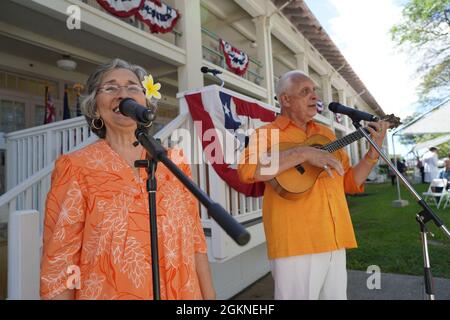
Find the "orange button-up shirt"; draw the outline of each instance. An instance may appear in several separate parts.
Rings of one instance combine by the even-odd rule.
[[[135,177],[132,169],[109,145],[103,138],[96,142],[78,151],[62,156],[56,161],[46,205],[43,254],[41,269],[41,297],[47,299],[53,298],[68,288],[75,288],[75,299],[153,299],[152,286],[148,194],[146,188],[147,171],[140,167],[140,180]],[[198,211],[198,202],[164,165],[159,163],[156,171],[157,185],[157,217],[161,299],[202,299],[195,261],[195,253],[206,253],[206,242]],[[178,165],[186,175],[191,176],[188,164],[182,163]],[[169,157],[177,161],[183,159],[171,149]],[[141,159],[146,158],[143,152]]]
[[[352,194],[364,191],[363,185],[357,186],[354,180],[353,170],[350,166],[348,156],[344,150],[340,148],[343,166],[345,173],[342,177],[333,170],[334,178],[330,177],[324,172],[320,175],[312,188],[296,200],[287,200],[277,194],[270,184],[266,183],[263,202],[263,219],[269,259],[325,252],[347,248],[353,248],[357,246],[349,211],[344,193]],[[238,168],[238,172],[241,180],[247,183],[255,182],[256,163],[250,163],[254,159],[260,160],[260,156],[268,151],[268,147],[264,148],[264,145],[270,146],[277,143],[288,142],[302,143],[310,136],[319,134],[327,137],[332,141],[336,139],[332,131],[325,126],[312,121],[308,122],[306,132],[286,117],[279,115],[275,121],[258,129],[251,137],[249,145],[242,154]],[[279,141],[271,141],[271,135],[270,130],[278,130]],[[257,138],[264,136],[268,143],[260,143]],[[267,130],[265,135],[261,134],[261,130]]]

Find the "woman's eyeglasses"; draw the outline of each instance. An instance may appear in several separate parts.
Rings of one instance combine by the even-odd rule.
[[[104,93],[111,95],[116,95],[120,92],[121,88],[126,88],[127,93],[131,95],[134,95],[145,92],[141,85],[134,84],[122,86],[117,85],[113,84],[107,84],[109,85],[105,85],[98,88],[98,91]]]

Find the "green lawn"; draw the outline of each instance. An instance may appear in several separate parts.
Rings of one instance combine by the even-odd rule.
[[[358,196],[349,196],[348,201],[358,243],[358,249],[347,250],[347,268],[366,271],[368,266],[377,265],[381,268],[381,272],[417,275],[423,275],[423,257],[419,226],[415,219],[415,215],[419,212],[420,208],[416,201],[402,185],[401,190],[402,199],[409,200],[409,205],[402,208],[393,208],[390,203],[397,198],[397,187],[390,184],[367,184],[363,194]],[[450,240],[430,221],[426,226],[436,237],[429,237],[429,249],[431,265],[433,276],[450,278]],[[450,208],[437,210],[435,206],[431,206],[435,213],[444,221],[446,226],[450,230]],[[419,184],[413,186],[420,194],[426,190],[427,186]]]

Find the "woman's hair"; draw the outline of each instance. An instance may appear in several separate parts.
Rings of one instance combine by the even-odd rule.
[[[99,129],[94,128],[92,125],[92,121],[99,118],[98,117],[96,99],[98,87],[100,87],[103,76],[108,72],[115,69],[127,69],[134,73],[141,82],[147,74],[144,68],[137,65],[130,64],[129,62],[116,58],[109,62],[100,65],[89,77],[87,81],[87,94],[81,103],[81,109],[91,130],[100,138],[105,138],[106,134],[106,128],[104,125]],[[156,101],[147,99],[147,107],[154,110],[156,109]]]

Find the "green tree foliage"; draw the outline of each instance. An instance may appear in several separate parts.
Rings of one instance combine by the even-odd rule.
[[[403,21],[391,28],[391,34],[393,39],[401,47],[414,55],[420,54],[420,66],[418,69],[418,73],[422,80],[419,90],[421,97],[425,98],[435,93],[439,93],[444,96],[448,95],[450,88],[450,0],[410,0],[403,9]]]

